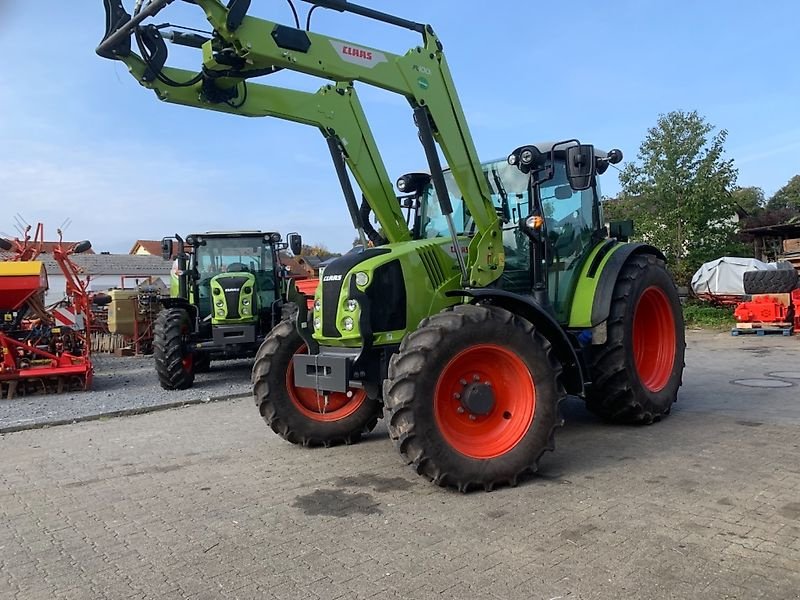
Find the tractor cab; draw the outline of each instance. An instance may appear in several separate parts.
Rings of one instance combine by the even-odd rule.
[[[201,320],[210,315],[213,323],[246,322],[256,320],[263,311],[269,310],[279,295],[279,274],[274,244],[270,234],[225,233],[221,234],[193,234],[186,239],[193,247],[190,270],[197,282],[198,304]]]
[[[597,178],[593,177],[589,187],[582,190],[574,190],[567,177],[565,151],[548,142],[535,145],[548,163],[551,175],[538,184],[544,218],[541,228],[547,248],[548,285],[549,299],[560,321],[567,321],[573,289],[582,264],[604,232],[600,203],[600,190]],[[481,166],[488,183],[492,202],[502,223],[502,236],[505,255],[505,269],[497,284],[500,289],[523,294],[529,292],[533,287],[530,238],[520,226],[520,222],[529,216],[535,208],[531,203],[529,176],[506,159],[484,162]],[[420,195],[417,223],[419,238],[450,237],[447,221],[441,210],[433,185],[428,183]],[[468,210],[451,171],[443,172],[450,197],[457,234],[470,237],[476,233],[474,222]],[[596,155],[603,158],[606,154],[596,150]]]

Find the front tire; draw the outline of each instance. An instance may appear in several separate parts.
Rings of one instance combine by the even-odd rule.
[[[282,321],[272,331],[262,344],[256,356],[252,374],[254,399],[263,418],[273,431],[291,443],[307,446],[329,446],[341,443],[350,444],[360,441],[362,434],[370,432],[376,425],[381,412],[380,401],[368,396],[364,389],[351,388],[347,393],[332,392],[327,394],[320,394],[309,388],[299,388],[294,385],[293,355],[306,352],[306,346],[292,321]]]
[[[452,486],[463,492],[482,487],[488,491],[500,485],[515,485],[525,476],[536,472],[541,454],[554,448],[554,429],[563,423],[558,414],[558,404],[567,395],[560,381],[561,368],[551,353],[551,344],[527,321],[501,308],[467,305],[460,305],[423,320],[418,329],[405,337],[397,354],[392,357],[384,387],[385,414],[390,435],[402,456],[417,472],[441,486]]]
[[[631,258],[623,268],[614,287],[610,313],[607,323],[607,340],[605,344],[592,347],[591,371],[593,382],[586,403],[588,409],[607,421],[621,423],[651,424],[669,413],[682,381],[685,347],[685,330],[682,312],[675,285],[662,260],[652,255],[636,255]]]
[[[185,351],[185,337],[191,333],[191,321],[187,311],[179,308],[169,308],[163,310],[158,314],[154,326],[153,351],[156,370],[161,387],[166,390],[184,390],[192,387],[195,373],[194,354]]]

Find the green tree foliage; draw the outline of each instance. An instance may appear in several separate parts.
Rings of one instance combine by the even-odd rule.
[[[341,256],[341,254],[332,252],[323,244],[305,245],[302,246],[301,256],[312,256],[317,257],[321,260],[325,260],[332,257]]]
[[[766,203],[764,192],[761,188],[753,186],[748,187],[738,187],[732,192],[733,200],[750,215],[754,214],[764,207]]]
[[[688,282],[695,270],[704,262],[732,253],[739,253],[744,250],[737,238],[736,206],[733,196],[737,173],[732,160],[724,157],[725,130],[717,130],[696,112],[675,111],[659,116],[656,126],[649,129],[640,147],[636,162],[627,164],[619,176],[622,189],[619,201],[623,203],[611,210],[619,218],[634,219],[637,238],[653,244],[664,252],[679,283]]]
[[[800,211],[800,175],[796,175],[790,179],[788,183],[778,190],[769,200],[766,207],[773,210],[778,209],[788,209]]]

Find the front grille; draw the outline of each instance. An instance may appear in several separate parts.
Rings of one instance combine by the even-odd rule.
[[[225,277],[217,282],[222,286],[227,308],[226,319],[236,319],[240,318],[239,309],[240,296],[242,287],[249,281],[249,277]]]

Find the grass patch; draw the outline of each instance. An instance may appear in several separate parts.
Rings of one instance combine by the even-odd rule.
[[[686,303],[683,307],[684,318],[686,326],[690,328],[713,329],[724,329],[732,327],[736,322],[733,315],[734,307],[719,307],[703,302],[693,300]]]

